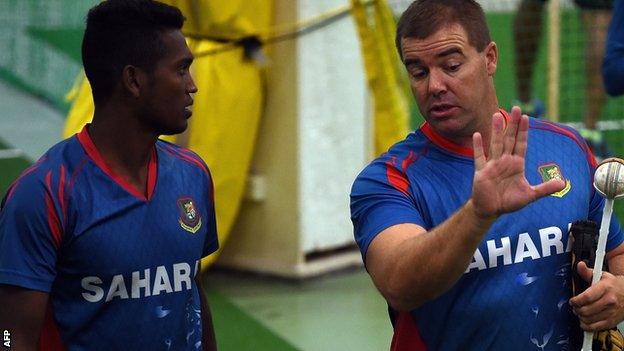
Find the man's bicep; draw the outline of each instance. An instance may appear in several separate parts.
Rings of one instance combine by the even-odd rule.
[[[411,239],[426,232],[426,229],[414,223],[402,223],[387,228],[382,231],[373,239],[368,248],[366,255],[366,267],[376,284],[379,284],[378,280],[386,276],[389,269],[396,263],[399,250],[406,241]]]
[[[39,337],[44,320],[48,301],[48,294],[40,291],[26,289],[19,287],[10,285],[0,284],[0,325],[0,329],[8,331],[11,335],[12,347],[18,350],[31,350],[36,348]]]
[[[355,239],[360,249],[365,262],[369,262],[366,258],[370,243],[383,231],[396,225],[406,223],[412,223],[424,227],[426,222],[421,208],[414,197],[409,191],[401,191],[394,186],[381,175],[362,174],[355,180],[351,193],[351,218],[353,223]]]

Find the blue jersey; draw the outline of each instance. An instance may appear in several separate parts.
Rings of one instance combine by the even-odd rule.
[[[12,185],[6,195],[0,215],[0,283],[49,293],[49,306],[40,341],[40,349],[100,350],[196,350],[201,344],[202,333],[200,296],[194,277],[198,272],[200,259],[218,249],[212,181],[207,167],[197,155],[187,150],[162,141],[156,142],[149,164],[147,194],[142,194],[116,174],[105,163],[92,142],[85,126],[81,133],[54,146]]]
[[[529,184],[538,184],[558,177],[566,180],[566,187],[561,191],[541,199],[515,212],[503,215],[496,220],[476,250],[462,277],[446,292],[409,313],[390,312],[394,327],[393,350],[566,350],[574,320],[569,305],[570,245],[567,232],[572,221],[588,218],[600,223],[604,199],[597,194],[592,185],[595,160],[581,137],[570,128],[531,118],[525,171]],[[354,182],[351,195],[351,210],[356,240],[364,259],[370,243],[381,231],[396,224],[414,223],[428,230],[439,225],[455,213],[470,198],[474,171],[472,150],[455,144],[435,133],[427,123],[365,168]],[[612,220],[607,250],[622,244],[624,237],[617,222]]]
[[[615,6],[608,32],[602,70],[604,83],[606,90],[610,95],[615,96],[624,94],[624,0],[617,0]]]

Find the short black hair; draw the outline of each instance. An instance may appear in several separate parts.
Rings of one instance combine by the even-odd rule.
[[[112,94],[121,77],[122,70],[127,65],[133,65],[152,72],[159,59],[165,55],[164,47],[159,35],[169,30],[180,30],[185,19],[179,9],[153,0],[106,0],[89,10],[86,21],[86,27],[82,44],[82,59],[85,73],[91,85],[95,102],[105,102]]]
[[[481,6],[475,0],[417,0],[410,5],[401,16],[398,22],[395,43],[401,59],[402,55],[401,39],[408,38],[424,39],[436,33],[437,31],[450,25],[457,24],[461,25],[468,35],[468,41],[478,52],[482,52],[491,41],[491,37],[487,24],[484,12]]]

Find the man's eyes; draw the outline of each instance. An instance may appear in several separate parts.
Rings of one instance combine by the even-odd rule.
[[[420,68],[413,68],[409,70],[411,76],[415,78],[421,78],[425,76],[426,76],[426,72],[424,69]]]
[[[191,68],[187,65],[183,65],[185,66],[180,67],[178,71],[179,74],[181,75],[185,75],[189,73],[189,68]]]
[[[450,63],[446,65],[446,69],[451,72],[455,72],[460,69],[461,64],[459,63]]]

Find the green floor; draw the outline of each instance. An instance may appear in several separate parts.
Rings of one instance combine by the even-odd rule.
[[[392,331],[384,301],[374,288],[366,272],[362,269],[333,274],[306,281],[296,282],[218,270],[209,272],[206,278],[206,285],[210,288],[209,299],[213,310],[219,346],[226,350],[388,350]]]

